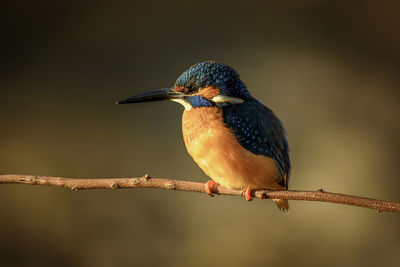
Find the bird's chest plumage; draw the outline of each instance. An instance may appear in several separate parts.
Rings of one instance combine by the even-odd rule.
[[[187,149],[189,153],[202,170],[209,176],[217,182],[229,188],[240,189],[250,187],[254,189],[262,188],[275,189],[283,189],[278,183],[280,177],[275,160],[271,158],[261,155],[256,155],[241,146],[234,135],[224,122],[222,111],[219,107],[201,107],[184,111],[182,122],[182,129],[184,141]]]

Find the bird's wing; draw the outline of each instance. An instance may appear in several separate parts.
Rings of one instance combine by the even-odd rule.
[[[256,100],[252,101],[246,101],[245,103],[234,105],[228,105],[223,107],[223,116],[225,122],[235,135],[241,145],[246,149],[257,155],[263,155],[276,160],[281,176],[281,185],[287,187],[290,170],[290,161],[288,153],[289,151],[288,144],[285,136],[286,134],[285,130],[281,122],[274,114],[271,110]]]

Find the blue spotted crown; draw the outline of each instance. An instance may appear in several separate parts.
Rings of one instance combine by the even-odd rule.
[[[189,93],[197,91],[199,88],[203,88],[208,86],[212,86],[220,89],[220,94],[228,96],[238,97],[244,99],[250,99],[251,95],[247,90],[246,85],[241,81],[239,76],[234,69],[224,64],[213,61],[207,61],[198,63],[192,66],[178,77],[178,78],[174,86],[187,88]]]

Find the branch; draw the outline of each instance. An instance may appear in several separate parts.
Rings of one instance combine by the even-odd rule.
[[[0,184],[17,184],[42,185],[68,188],[73,190],[94,189],[109,189],[132,188],[153,188],[192,192],[205,193],[205,184],[203,183],[156,178],[152,178],[147,175],[137,178],[118,178],[84,179],[74,179],[58,177],[23,175],[0,175]],[[316,191],[305,191],[291,190],[285,191],[263,190],[252,191],[253,197],[276,199],[301,200],[325,202],[355,206],[374,209],[379,212],[383,211],[394,212],[400,212],[400,201],[387,201],[349,195],[326,192],[322,190]],[[228,189],[220,185],[215,185],[212,189],[212,193],[220,195],[243,196],[243,191]]]

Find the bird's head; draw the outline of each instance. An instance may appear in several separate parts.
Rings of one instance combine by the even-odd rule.
[[[116,103],[121,104],[146,102],[166,100],[171,100],[182,104],[186,110],[193,108],[202,107],[221,106],[233,104],[240,104],[252,98],[245,85],[240,79],[236,71],[227,65],[212,61],[208,61],[195,64],[179,76],[173,87],[158,90],[145,93],[122,100]]]

